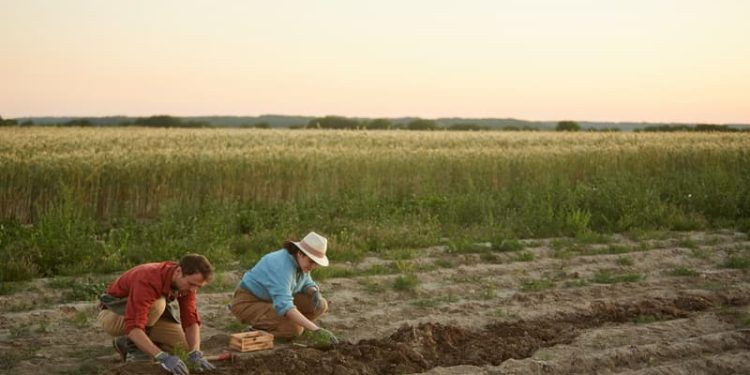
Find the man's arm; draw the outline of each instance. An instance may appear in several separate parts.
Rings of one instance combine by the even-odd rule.
[[[153,357],[161,351],[161,349],[155,345],[142,329],[138,328],[133,328],[128,334],[128,338],[142,351],[151,357]]]
[[[196,323],[184,329],[185,334],[188,345],[188,352],[197,351],[195,350],[200,350],[200,325]]]

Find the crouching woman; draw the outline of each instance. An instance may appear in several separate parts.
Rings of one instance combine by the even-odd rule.
[[[234,294],[230,307],[231,312],[243,323],[271,333],[276,337],[289,339],[301,336],[306,329],[314,342],[330,345],[338,343],[338,339],[329,331],[316,325],[315,320],[328,311],[328,304],[321,294],[319,287],[311,278],[310,272],[318,266],[329,266],[329,261],[326,255],[328,239],[312,231],[299,242],[285,241],[282,249],[264,255],[256,265],[244,274]]]

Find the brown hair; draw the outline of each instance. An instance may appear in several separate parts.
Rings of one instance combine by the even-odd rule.
[[[181,258],[179,265],[184,276],[200,273],[206,281],[210,281],[213,277],[214,268],[206,257],[198,254],[187,254]]]
[[[293,256],[300,252],[300,250],[296,244],[291,240],[288,240],[283,243],[283,246],[288,252],[290,254]]]

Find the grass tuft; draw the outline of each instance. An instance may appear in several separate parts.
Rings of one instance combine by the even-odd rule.
[[[400,275],[395,278],[392,285],[394,290],[401,292],[414,292],[419,284],[419,280],[416,275],[412,274],[406,274],[404,275]]]
[[[688,268],[684,266],[679,266],[670,271],[669,274],[673,276],[688,277],[695,277],[699,275],[699,272],[696,271],[690,268]]]

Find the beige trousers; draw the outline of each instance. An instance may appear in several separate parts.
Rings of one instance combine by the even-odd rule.
[[[239,286],[235,292],[231,304],[230,310],[242,323],[251,325],[255,328],[267,331],[277,337],[284,338],[293,338],[302,334],[304,328],[285,316],[279,316],[273,306],[271,302],[258,299],[256,296]],[[299,311],[310,320],[313,321],[328,311],[328,302],[322,297],[319,305],[321,305],[320,309],[316,310],[312,302],[312,296],[304,293],[299,293],[294,296],[294,304]]]
[[[175,322],[170,317],[164,316],[166,305],[166,300],[162,297],[154,302],[147,315],[146,332],[148,336],[155,344],[163,349],[170,351],[177,347],[188,348],[184,332],[180,324]],[[104,309],[99,314],[97,320],[103,329],[111,336],[120,336],[125,335],[125,331],[124,316],[118,314],[108,309]]]

